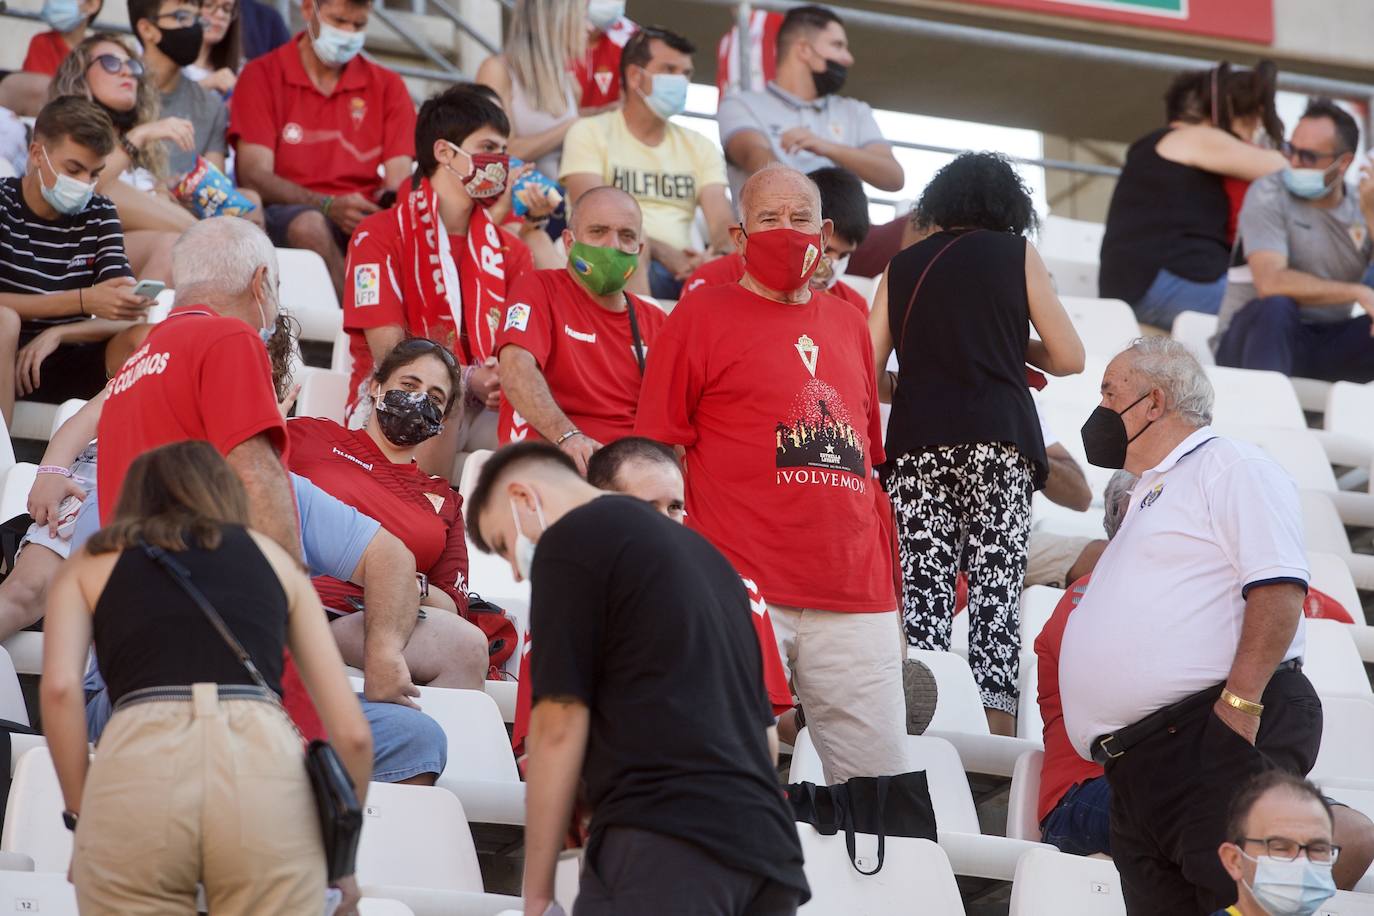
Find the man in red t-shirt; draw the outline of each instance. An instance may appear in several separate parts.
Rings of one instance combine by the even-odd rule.
[[[448,479],[456,452],[495,448],[500,389],[494,346],[497,328],[508,301],[509,280],[533,271],[533,259],[525,244],[488,218],[488,208],[501,198],[507,180],[509,119],[492,97],[471,84],[460,84],[431,97],[422,106],[415,130],[418,184],[404,188],[395,207],[363,219],[347,249],[343,325],[349,336],[352,367],[348,401],[349,426],[363,426],[372,402],[366,392],[375,366],[406,336],[425,337],[447,347],[464,367],[465,402],[441,435],[422,443],[417,457],[424,472]],[[430,231],[436,220],[443,231]]]
[[[631,434],[647,357],[666,316],[654,303],[624,291],[625,284],[636,269],[643,239],[641,210],[634,198],[620,189],[603,186],[584,193],[563,236],[570,258],[566,269],[537,271],[516,281],[495,345],[500,361],[502,398],[499,434],[501,443],[543,437],[570,455],[584,474],[591,454],[603,444]]]
[[[823,216],[835,226],[823,253],[824,263],[820,264],[810,282],[813,289],[826,291],[856,307],[866,321],[869,309],[868,300],[842,280],[850,254],[863,242],[869,231],[868,203],[861,181],[851,172],[834,166],[817,169],[807,174],[819,189]],[[742,256],[735,252],[704,263],[690,276],[683,288],[684,294],[703,286],[714,286],[738,282],[745,272]]]
[[[574,65],[573,74],[580,88],[580,109],[584,114],[614,105],[620,100],[620,61],[625,44],[638,29],[638,25],[624,15],[626,5],[624,0],[591,0],[587,14],[588,24],[587,51],[584,57]]]
[[[398,74],[359,56],[371,8],[371,0],[301,0],[306,29],[287,44],[247,64],[237,82],[227,140],[237,149],[237,172],[240,185],[258,192],[264,201],[267,230],[275,246],[312,249],[326,260],[338,296],[343,292],[344,246],[360,221],[380,208],[384,193],[395,191],[412,172],[415,108]]]
[[[771,165],[750,177],[741,194],[743,225],[732,230],[747,270],[739,284],[698,289],[679,303],[659,336],[649,360],[636,422],[636,433],[685,449],[688,524],[701,532],[740,569],[750,570],[765,596],[829,783],[906,771],[902,654],[888,541],[884,540],[874,493],[873,466],[884,461],[871,341],[861,315],[808,284],[831,232],[814,182],[792,168]]]

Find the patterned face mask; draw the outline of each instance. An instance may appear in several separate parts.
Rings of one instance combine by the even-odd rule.
[[[394,445],[404,448],[414,447],[442,432],[444,425],[439,407],[423,392],[393,389],[384,393],[376,402],[376,413],[380,429],[384,437]]]

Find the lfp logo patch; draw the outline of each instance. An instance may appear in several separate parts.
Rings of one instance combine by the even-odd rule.
[[[523,303],[517,303],[510,306],[507,310],[504,329],[509,330],[525,331],[530,317],[530,307]]]
[[[374,306],[380,302],[380,273],[378,263],[356,265],[354,272],[354,284],[355,307]]]

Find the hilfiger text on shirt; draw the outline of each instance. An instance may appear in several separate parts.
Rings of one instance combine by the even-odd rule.
[[[613,167],[612,185],[636,198],[695,201],[697,197],[695,175],[687,173],[645,172],[635,169]]]
[[[866,492],[866,479],[845,471],[828,471],[803,468],[792,470],[776,470],[776,484],[795,483],[843,488],[862,494]]]
[[[149,348],[146,344],[126,360],[121,369],[109,386],[110,395],[117,395],[127,390],[145,376],[165,373],[170,356],[169,352],[149,353]]]

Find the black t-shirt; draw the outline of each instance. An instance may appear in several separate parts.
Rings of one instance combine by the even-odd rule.
[[[763,683],[760,653],[745,587],[727,560],[699,534],[665,518],[644,502],[626,496],[603,496],[565,515],[541,535],[531,573],[531,636],[540,649],[532,654],[532,698],[573,697],[590,707],[590,736],[582,775],[593,810],[591,848],[607,826],[635,827],[691,842],[726,865],[806,891],[799,840],[768,752],[766,730],[774,721]]]

